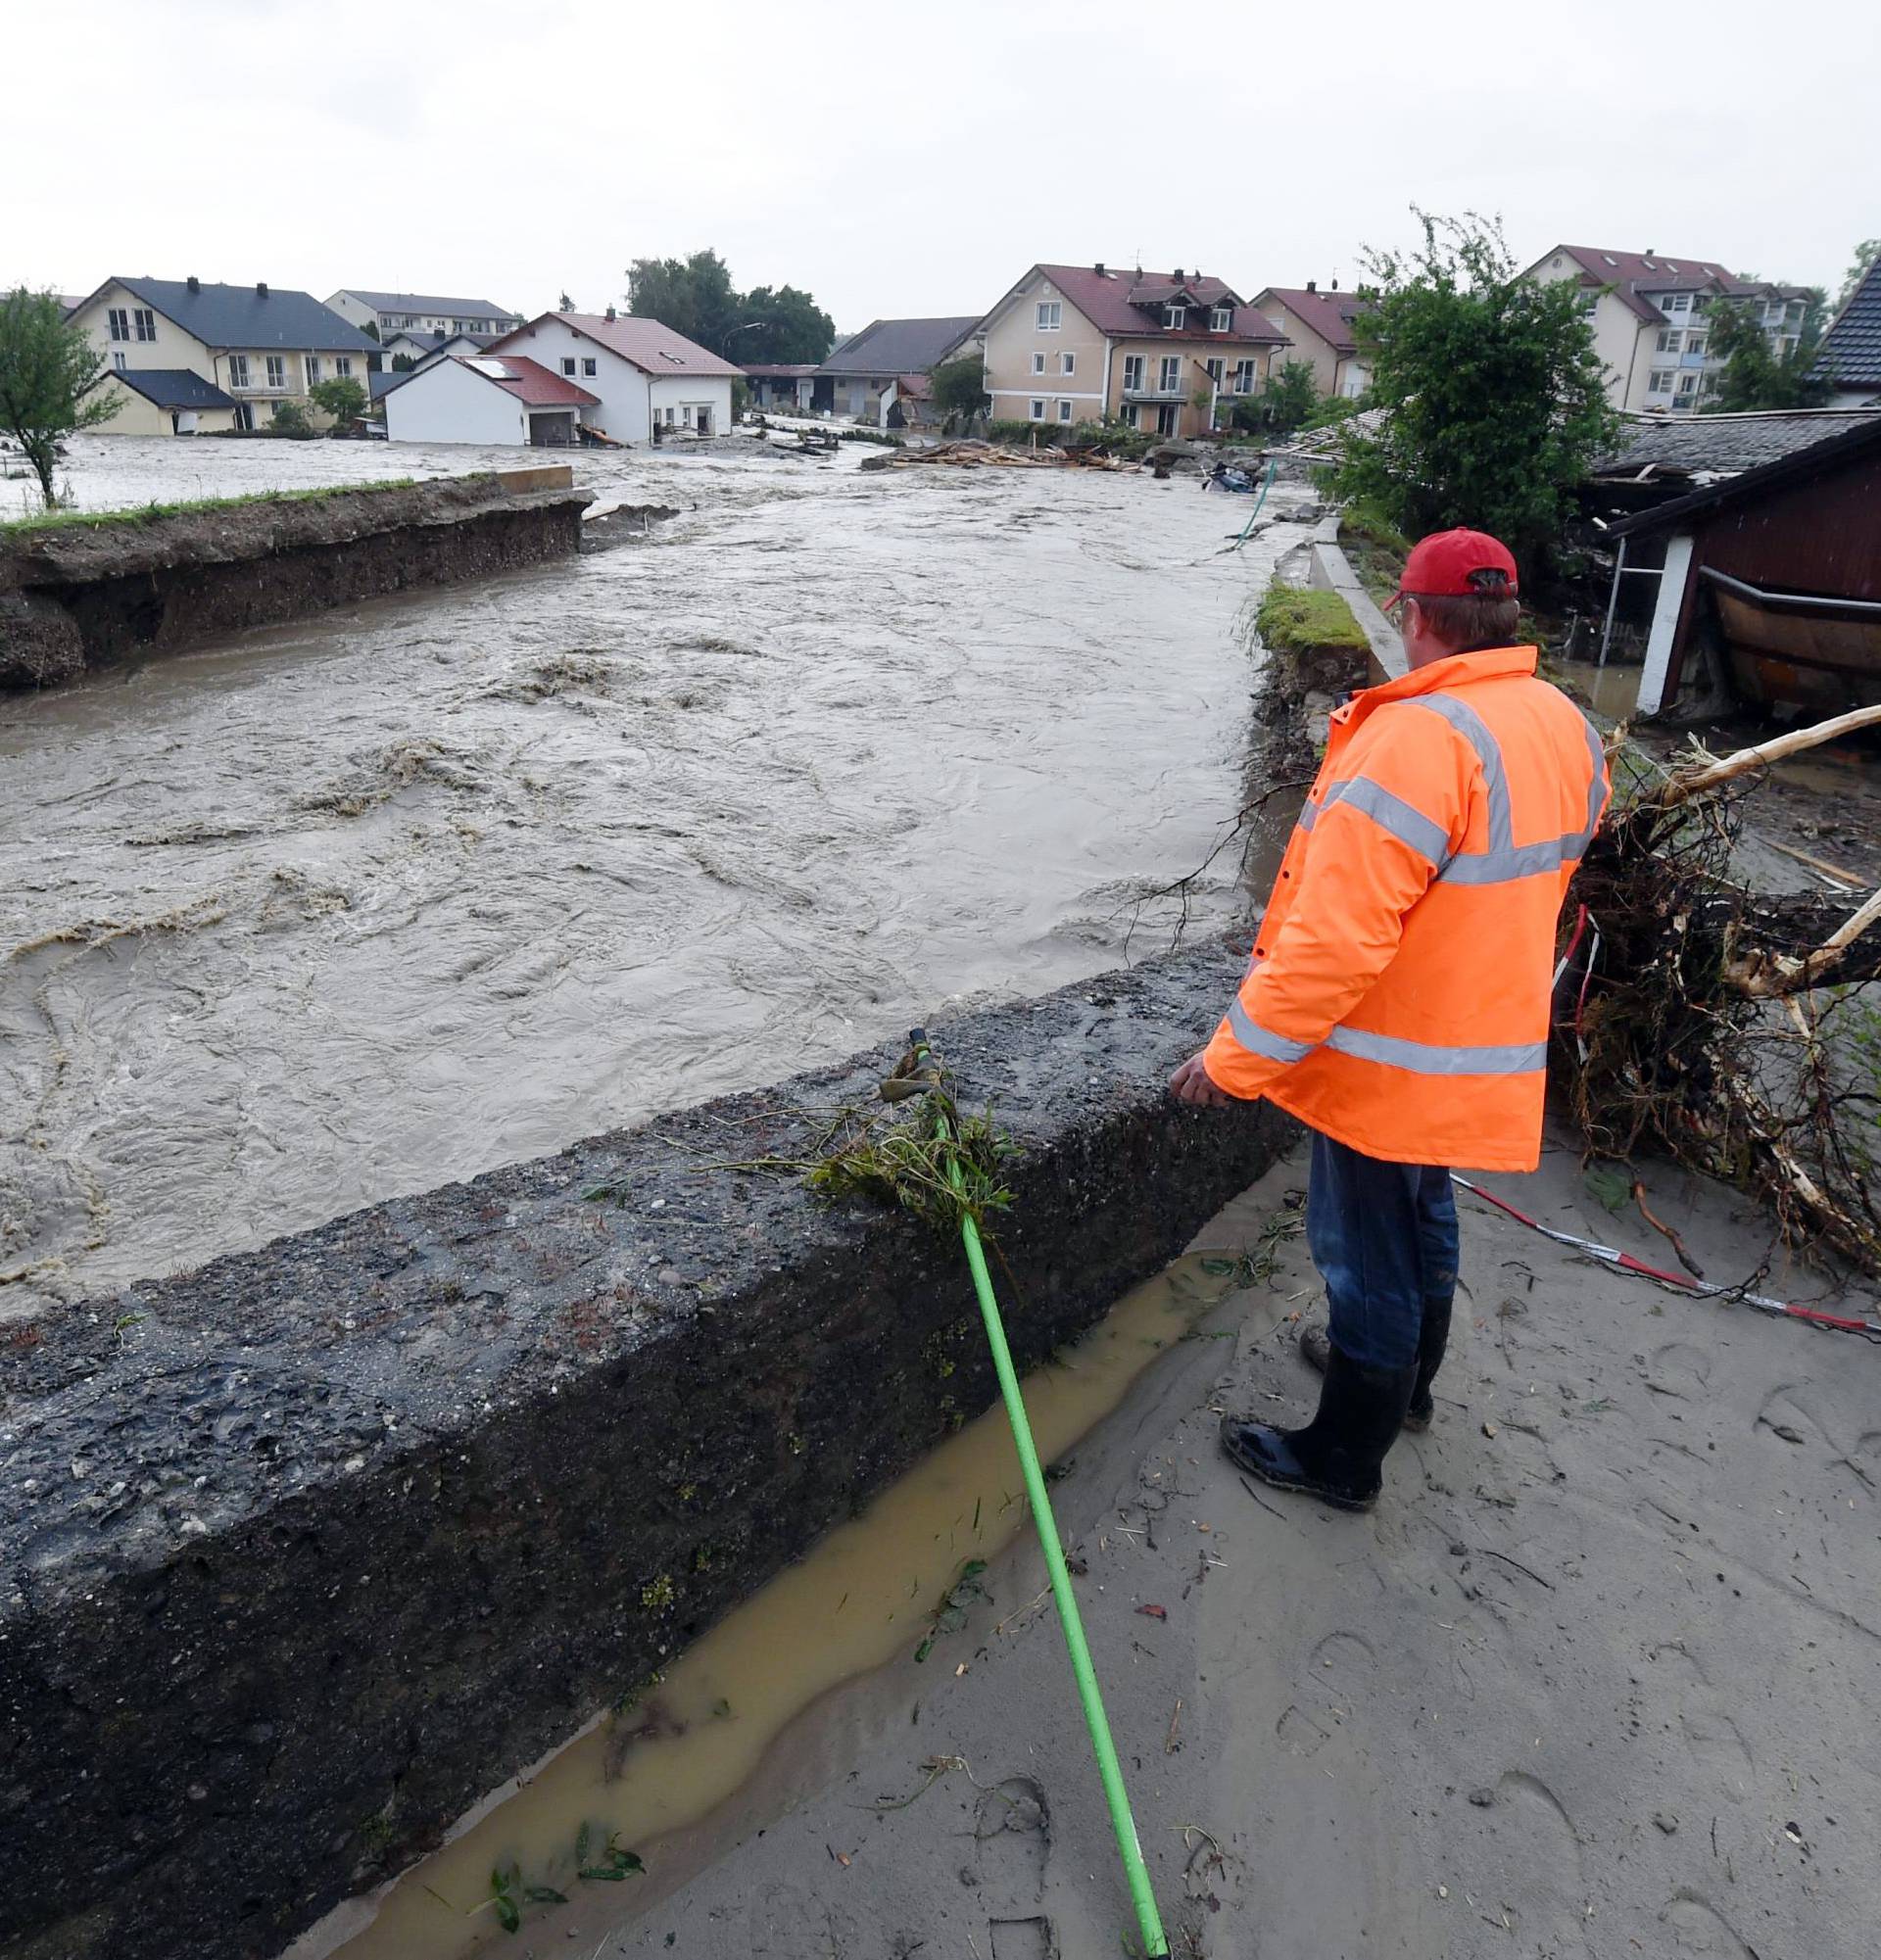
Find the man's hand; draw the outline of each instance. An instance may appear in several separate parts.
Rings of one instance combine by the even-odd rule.
[[[1216,1108],[1228,1106],[1234,1099],[1215,1085],[1204,1070],[1202,1054],[1198,1052],[1183,1063],[1176,1072],[1171,1080],[1171,1092],[1178,1101],[1195,1108]]]

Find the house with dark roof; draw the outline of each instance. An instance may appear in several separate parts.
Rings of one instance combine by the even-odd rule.
[[[583,414],[601,406],[598,395],[534,359],[514,355],[447,356],[399,376],[379,397],[389,441],[574,447],[579,442]]]
[[[900,426],[908,417],[909,406],[926,400],[922,380],[936,367],[975,351],[982,318],[977,314],[877,320],[840,342],[812,375],[812,409],[874,422],[883,427]]]
[[[1630,617],[1647,630],[1638,710],[1651,716],[1671,707],[1686,680],[1724,685],[1742,700],[1825,714],[1881,700],[1881,532],[1872,515],[1881,505],[1881,409],[1768,411],[1681,418],[1634,418],[1617,453],[1603,460],[1581,498],[1617,546],[1610,611]]]
[[[208,283],[193,277],[178,281],[114,277],[78,304],[71,318],[85,329],[117,373],[188,371],[200,377],[232,405],[232,427],[249,430],[270,419],[283,402],[308,411],[310,387],[338,375],[363,381],[378,344],[303,291]],[[121,414],[100,426],[103,433],[150,433],[142,390],[121,391]]]
[[[431,333],[410,330],[396,333],[382,343],[384,364],[389,367],[402,359],[413,365],[447,355],[470,355],[484,352],[504,335],[497,333]]]
[[[1335,280],[1324,291],[1311,279],[1302,289],[1265,288],[1253,297],[1252,306],[1287,339],[1283,362],[1303,362],[1311,367],[1321,396],[1352,399],[1364,395],[1371,373],[1360,356],[1353,323],[1371,304],[1354,291],[1340,291]]]
[[[1230,398],[1258,392],[1286,335],[1219,278],[1179,267],[1169,274],[1098,264],[1034,264],[986,318],[986,377],[994,418],[1031,420],[1052,430],[1117,415],[1132,426],[1178,438],[1205,434]]]
[[[1877,256],[1823,334],[1814,372],[1829,379],[1834,387],[1829,406],[1840,407],[1881,404],[1881,257]]]
[[[434,335],[475,334],[501,336],[521,325],[523,317],[487,300],[361,289],[343,289],[329,296],[324,304],[362,330],[370,330],[384,345],[401,332]]]
[[[235,428],[236,400],[199,374],[187,368],[126,368],[116,371],[99,385],[114,391],[119,406],[103,430],[110,433],[154,435],[224,433]]]
[[[732,386],[743,370],[655,320],[608,311],[602,315],[560,311],[544,313],[493,344],[486,353],[495,357],[524,356],[596,395],[596,406],[584,411],[584,423],[612,441],[630,444],[684,434],[703,436],[727,432],[732,422]]]
[[[1528,267],[1523,276],[1535,281],[1572,280],[1608,376],[1608,398],[1615,407],[1684,415],[1699,412],[1715,391],[1722,362],[1712,344],[1712,314],[1719,301],[1749,309],[1763,328],[1776,356],[1793,353],[1800,340],[1810,296],[1807,288],[1740,278],[1715,260],[1558,244]]]

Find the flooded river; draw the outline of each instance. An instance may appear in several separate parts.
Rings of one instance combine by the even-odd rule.
[[[401,596],[0,706],[0,1318],[198,1263],[374,1201],[530,1156],[669,1106],[762,1082],[892,1034],[951,1002],[1040,991],[1120,961],[1137,900],[1202,861],[1240,802],[1250,668],[1233,631],[1243,603],[1301,529],[1282,522],[1236,555],[1220,551],[1247,502],[1135,476],[987,470],[861,473],[852,454],[822,464],[749,451],[577,458],[577,473],[607,500],[679,506],[646,541],[486,583]],[[93,440],[73,446],[77,501],[98,505],[331,479],[435,474],[517,459],[459,449]],[[1240,906],[1230,851],[1190,902],[1203,930]],[[1173,915],[1152,904],[1133,950],[1166,944]]]

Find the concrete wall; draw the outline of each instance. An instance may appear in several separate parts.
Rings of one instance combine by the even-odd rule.
[[[1028,419],[1035,399],[1046,401],[1045,421],[1055,424],[1059,400],[1073,402],[1073,421],[1101,419],[1105,410],[1106,338],[1043,274],[1035,275],[1016,302],[1001,314],[986,340],[985,367],[988,392],[992,397],[991,416],[1002,419]],[[1036,321],[1038,301],[1060,301],[1062,325],[1056,330],[1038,330]],[[1061,358],[1068,352],[1075,358],[1075,373],[1064,375]],[[1041,376],[1033,372],[1034,355],[1043,356],[1045,371]]]
[[[528,416],[522,402],[477,371],[448,358],[412,372],[402,385],[383,398],[387,437],[392,442],[433,442],[494,445],[526,444],[529,440]]]
[[[568,555],[579,549],[581,514],[592,497],[565,487],[510,494],[500,475],[484,474],[391,490],[343,492],[322,498],[271,500],[146,520],[130,514],[124,523],[27,531],[0,540],[0,598],[14,594],[29,603],[0,613],[0,690],[64,682],[143,649],[173,650],[209,637],[292,619],[378,594],[479,576]],[[72,623],[72,633],[54,632],[60,617]]]
[[[996,1394],[957,1236],[869,1201],[819,1202],[796,1180],[717,1168],[734,1134],[741,1153],[805,1152],[816,1127],[801,1115],[870,1098],[896,1055],[892,1049],[354,1217],[62,1315],[38,1342],[0,1346],[10,1483],[39,1495],[0,1514],[0,1785],[14,1868],[32,1880],[0,1889],[0,1945],[12,1960],[235,1960],[271,1953],[339,1899],[397,1872],[480,1796],[678,1651]],[[1245,950],[1215,943],[949,1023],[937,1039],[974,1107],[990,1098],[1017,1144],[997,1266],[1020,1365],[1037,1362],[1173,1256],[1297,1133],[1268,1105],[1189,1112],[1168,1097],[1167,1075],[1206,1034],[1245,970]],[[941,1380],[937,1340],[958,1359]]]
[[[1355,569],[1338,545],[1340,518],[1335,511],[1317,527],[1311,547],[1309,584],[1316,589],[1333,591],[1344,598],[1367,638],[1371,649],[1369,678],[1374,685],[1402,677],[1408,670],[1401,635],[1365,589]]]

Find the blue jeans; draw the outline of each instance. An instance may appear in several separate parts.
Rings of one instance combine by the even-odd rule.
[[[1416,1362],[1425,1304],[1446,1306],[1455,1293],[1460,1238],[1450,1171],[1375,1160],[1315,1131],[1312,1150],[1307,1221],[1309,1248],[1327,1288],[1330,1340],[1355,1362],[1397,1370]]]

